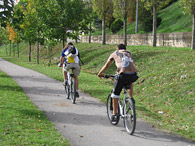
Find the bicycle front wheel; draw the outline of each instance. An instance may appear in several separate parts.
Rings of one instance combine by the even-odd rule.
[[[117,125],[120,119],[120,117],[118,116],[116,121],[112,121],[112,118],[111,118],[113,114],[113,106],[112,102],[113,104],[112,100],[111,95],[110,93],[107,98],[107,102],[106,106],[107,108],[107,115],[109,120],[112,125]],[[118,112],[120,110],[118,107]]]
[[[73,78],[71,78],[71,93],[70,91],[71,96],[71,100],[73,104],[75,104],[76,98],[76,88],[75,79]]]
[[[136,123],[136,114],[134,106],[134,104],[131,99],[127,98],[129,99],[126,99],[124,107],[124,126],[128,134],[133,135],[134,131],[135,131]]]

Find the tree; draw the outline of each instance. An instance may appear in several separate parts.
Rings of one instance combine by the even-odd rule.
[[[6,36],[6,32],[5,28],[0,26],[0,46],[7,43],[8,41],[9,40],[7,34]],[[6,50],[6,52],[7,52],[7,51]]]
[[[98,15],[102,20],[102,43],[103,45],[106,44],[106,30],[105,32],[106,24],[105,26],[106,17],[109,17],[112,13],[113,9],[113,5],[112,0],[92,0],[93,9],[96,11],[97,11]]]
[[[89,41],[87,42],[91,43],[91,39],[92,27],[92,23],[95,19],[96,15],[92,8],[92,4],[91,0],[87,0],[83,2],[85,2],[85,12],[87,15],[87,17],[84,17],[84,18],[81,24],[81,30],[84,31],[89,31]]]
[[[11,19],[13,15],[14,1],[15,0],[1,0],[0,5],[0,10],[1,8],[0,15],[1,20],[0,18],[1,24],[4,28],[5,26],[6,28],[6,23]]]
[[[124,41],[124,44],[127,45],[127,21],[128,15],[129,17],[131,13],[134,8],[136,3],[135,2],[137,1],[133,0],[113,0],[114,4],[114,16],[117,18],[121,18],[121,16],[124,20],[124,24],[123,22],[124,26],[123,28],[124,30],[123,37]]]
[[[165,5],[170,4],[168,3],[172,0],[140,0],[145,3],[145,7],[148,9],[151,9],[152,7],[153,11],[153,42],[152,46],[155,47],[156,47],[157,31],[157,14],[158,10],[165,6]]]
[[[192,34],[192,40],[191,49],[194,50],[195,48],[195,0],[181,0],[180,3],[184,8],[185,10],[185,12],[190,13],[188,14],[192,15],[193,19]]]
[[[28,58],[30,63],[31,61],[31,46],[34,42],[35,43],[37,36],[37,27],[36,10],[33,6],[33,4],[31,0],[20,0],[16,6],[15,7],[16,10],[15,11],[16,13],[14,14],[16,22],[15,20],[14,22],[16,23],[15,26],[20,28],[21,33],[23,33],[23,39],[24,39],[29,42],[29,54]],[[20,19],[23,18],[22,20]]]

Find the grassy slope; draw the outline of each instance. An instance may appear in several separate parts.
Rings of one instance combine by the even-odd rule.
[[[166,8],[162,10],[158,13],[158,18],[159,16],[162,20],[162,21],[158,28],[157,27],[157,32],[159,33],[163,33],[180,32],[191,32],[192,30],[192,15],[191,17],[188,13],[184,14],[184,10],[182,6],[180,6],[179,1],[177,2],[175,2]],[[134,34],[135,32],[135,22],[133,22],[127,25],[127,34]],[[123,29],[121,29],[115,34],[123,34]],[[93,35],[101,35],[101,30],[99,30]],[[111,35],[111,32],[107,30],[107,34],[110,35]],[[145,33],[142,31],[140,32],[137,33]],[[140,28],[138,28],[138,31],[139,31]]]
[[[190,50],[189,48],[176,48],[158,47],[154,48],[147,46],[132,46],[127,48],[132,52],[138,69],[140,78],[135,84],[135,97],[137,105],[138,116],[141,118],[147,119],[156,126],[164,127],[175,133],[179,134],[190,139],[194,139],[195,132],[194,125],[195,118],[194,117],[195,105],[194,101],[195,93],[195,68],[194,70],[195,62],[195,52]],[[80,76],[80,89],[89,94],[100,99],[105,102],[107,94],[109,93],[113,86],[110,81],[100,80],[95,76],[103,65],[110,53],[114,51],[116,47],[115,45],[106,45],[102,46],[101,44],[82,44],[80,43],[75,45],[78,47],[83,60],[85,64],[82,68],[82,72]],[[8,60],[29,68],[33,69],[48,75],[54,78],[62,81],[61,69],[60,69],[55,65],[49,66],[42,64],[36,66],[36,61],[34,58],[32,63],[28,64],[27,53],[27,47],[24,47],[22,52],[25,54],[21,59],[6,57]],[[114,63],[111,68],[106,72],[112,75],[115,71]],[[54,55],[59,57],[61,50],[58,46],[55,50],[56,54]],[[159,111],[164,111],[163,115],[157,113]],[[46,60],[41,62],[48,62]],[[42,56],[43,50],[40,56]]]
[[[184,48],[169,48],[161,47],[155,48],[143,46],[132,46],[127,48],[132,52],[135,61],[138,68],[140,78],[138,82],[135,83],[135,97],[137,101],[137,110],[139,110],[139,116],[146,115],[145,119],[152,117],[155,121],[155,125],[162,125],[167,127],[172,131],[178,133],[187,137],[194,138],[193,135],[195,135],[194,130],[194,125],[193,121],[195,120],[194,115],[195,106],[194,101],[195,93],[194,89],[195,85],[195,68],[194,70],[195,62],[195,52],[190,51]],[[98,72],[105,62],[110,53],[115,50],[115,46],[111,45],[101,46],[103,45],[85,44],[78,44],[82,58],[86,63],[83,69],[85,69],[89,72],[94,74],[98,73]],[[106,73],[112,74],[115,72],[114,63],[109,71]],[[103,85],[102,86],[101,92],[109,91],[111,89],[105,89]],[[165,113],[162,115],[158,114],[158,111],[162,111]],[[92,91],[97,93],[100,91]]]
[[[180,6],[179,2],[176,2],[174,3],[168,7],[160,11],[159,15],[157,16],[161,17],[162,21],[159,27],[158,28],[158,32],[160,33],[177,32],[191,32],[192,30],[192,15],[191,17],[188,13],[184,14],[184,10],[182,6]]]

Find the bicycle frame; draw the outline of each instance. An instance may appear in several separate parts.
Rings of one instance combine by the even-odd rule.
[[[123,88],[123,99],[119,98],[119,106],[120,110],[119,108],[121,118],[124,119],[125,115],[124,110],[124,106],[126,98],[130,98],[128,96],[128,94],[125,88]]]
[[[71,100],[73,104],[75,104],[76,98],[75,94],[76,90],[76,88],[74,76],[73,71],[72,73],[68,72],[67,72],[68,86],[68,92],[70,93],[67,93],[71,96]],[[72,72],[74,69],[73,67]]]
[[[128,134],[132,135],[134,132],[136,125],[136,114],[133,101],[132,101],[127,92],[127,90],[124,86],[122,90],[123,94],[123,98],[121,97],[119,97],[118,106],[118,114],[117,119],[113,120],[115,121],[112,120],[113,110],[113,104],[111,96],[111,94],[108,95],[107,102],[106,107],[107,105],[107,112],[108,118],[112,125],[117,125],[120,119],[120,117],[122,118],[124,125],[125,128]],[[111,76],[107,75],[109,76],[105,76],[105,78],[109,78],[110,77],[114,78],[117,76]],[[111,92],[112,94],[112,91]]]

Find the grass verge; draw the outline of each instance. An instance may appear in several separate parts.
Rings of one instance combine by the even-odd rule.
[[[50,146],[59,145],[70,146],[69,142],[61,136],[59,132],[55,129],[53,124],[46,118],[45,114],[36,107],[23,92],[23,90],[8,76],[4,72],[0,71],[0,112],[0,141],[1,141],[0,145],[5,146],[12,146],[37,145]]]

